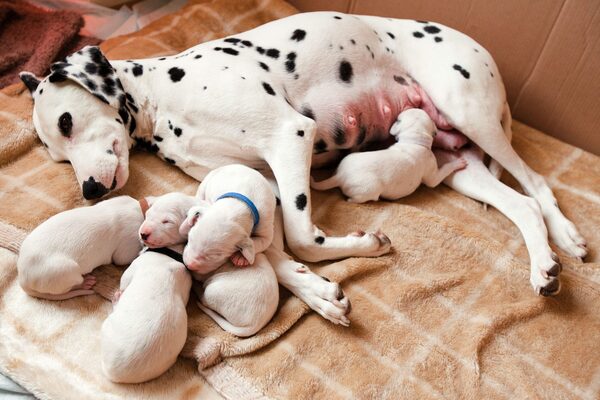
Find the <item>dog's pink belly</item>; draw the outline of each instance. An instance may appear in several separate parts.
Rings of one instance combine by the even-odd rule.
[[[469,141],[464,135],[455,129],[451,125],[438,110],[431,99],[419,85],[414,82],[410,84],[395,85],[390,88],[376,88],[360,95],[356,99],[337,107],[325,104],[317,112],[317,127],[318,131],[315,143],[324,138],[327,143],[327,150],[342,149],[351,149],[351,151],[360,151],[389,146],[393,141],[393,137],[389,133],[391,127],[401,112],[411,108],[421,108],[431,117],[439,130],[433,146],[449,150],[458,150]],[[320,152],[317,144],[316,153]]]

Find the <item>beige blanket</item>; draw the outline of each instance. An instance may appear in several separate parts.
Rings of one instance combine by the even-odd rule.
[[[443,186],[433,189],[422,188],[403,200],[356,205],[347,203],[338,192],[313,193],[314,220],[329,233],[341,234],[358,229],[384,229],[394,244],[394,253],[374,259],[356,258],[310,266],[320,274],[341,282],[353,305],[350,329],[331,325],[284,291],[275,319],[255,337],[240,340],[224,332],[190,302],[189,339],[183,354],[199,361],[201,375],[220,393],[229,399],[266,398],[578,398],[598,399],[600,391],[600,356],[596,350],[600,334],[600,232],[600,159],[515,122],[514,145],[518,153],[549,181],[565,214],[574,221],[587,239],[591,254],[585,264],[567,257],[557,249],[565,267],[562,294],[550,299],[535,296],[528,282],[528,257],[519,232],[504,216]],[[141,385],[114,385],[102,377],[99,359],[99,328],[112,306],[100,296],[89,296],[56,303],[30,298],[16,284],[15,254],[0,248],[0,369],[42,398],[53,399],[129,399],[204,398],[214,394],[195,371],[195,362],[183,358],[161,378]],[[0,91],[0,246],[16,251],[26,233],[55,213],[84,204],[70,165],[53,163],[35,136],[30,119],[31,100],[20,84]],[[110,58],[133,58],[175,53],[199,42],[242,31],[269,20],[291,14],[295,10],[279,0],[261,1],[197,1],[135,34],[107,41],[102,46]],[[192,193],[198,184],[175,168],[147,153],[136,153],[132,155],[130,180],[121,192],[136,197],[176,190]],[[99,292],[107,297],[116,286],[122,269],[109,266],[96,270]],[[505,181],[514,186],[514,181],[508,176]]]

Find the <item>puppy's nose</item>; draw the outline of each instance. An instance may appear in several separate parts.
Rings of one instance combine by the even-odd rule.
[[[99,198],[108,192],[107,188],[99,182],[96,182],[93,177],[89,177],[89,179],[83,182],[82,187],[82,191],[84,198],[89,200]]]
[[[147,240],[150,235],[149,233],[141,233],[140,235],[142,239],[143,240]]]

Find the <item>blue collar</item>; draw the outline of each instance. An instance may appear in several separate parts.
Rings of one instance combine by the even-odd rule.
[[[227,192],[217,198],[217,201],[224,198],[234,198],[239,200],[245,203],[249,208],[253,216],[254,222],[252,230],[253,234],[260,220],[259,213],[255,205],[250,199],[243,195],[239,193],[235,192]]]

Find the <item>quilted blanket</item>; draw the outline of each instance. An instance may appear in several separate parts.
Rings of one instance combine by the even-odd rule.
[[[126,399],[205,398],[219,394],[230,399],[279,398],[307,399],[368,398],[387,399],[410,398],[526,398],[597,399],[600,395],[600,354],[596,351],[600,333],[600,159],[515,121],[513,145],[526,162],[547,178],[565,214],[574,221],[587,240],[590,253],[585,262],[570,258],[555,248],[563,262],[562,291],[555,299],[535,296],[528,282],[528,256],[518,229],[504,216],[443,186],[434,189],[424,188],[399,201],[350,205],[338,191],[313,192],[313,219],[330,234],[341,234],[358,229],[382,229],[393,240],[394,252],[379,258],[355,258],[309,265],[321,275],[340,282],[352,301],[351,327],[333,326],[284,290],[278,311],[271,322],[253,338],[239,339],[224,332],[190,301],[189,308],[189,339],[178,363],[160,378],[140,385],[116,385],[105,379],[100,370],[99,333],[101,324],[112,309],[107,299],[118,284],[122,269],[109,265],[96,270],[99,295],[54,302],[28,297],[16,283],[16,254],[26,233],[53,214],[85,204],[70,165],[52,161],[36,137],[31,120],[31,100],[25,86],[18,84],[0,90],[0,248],[0,316],[0,370],[42,399]],[[183,9],[152,24],[140,32],[106,41],[100,46],[110,59],[137,58],[174,54],[197,43],[229,35],[296,12],[282,0],[193,0]],[[150,154],[135,150],[131,157],[129,182],[120,193],[138,197],[174,191],[194,192],[198,182]],[[507,184],[518,187],[510,176],[502,177]]]

